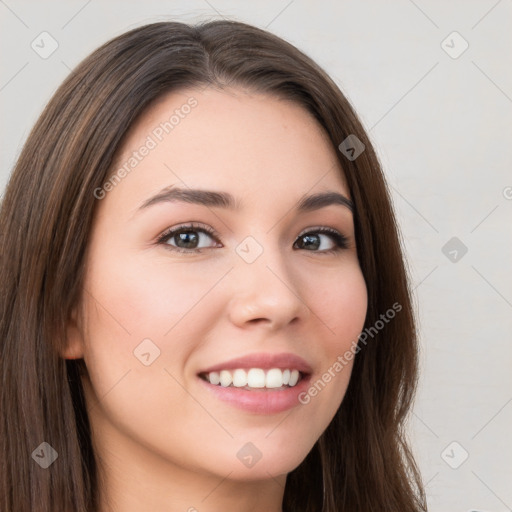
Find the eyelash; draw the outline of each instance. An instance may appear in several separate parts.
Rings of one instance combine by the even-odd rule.
[[[158,237],[157,244],[165,245],[167,249],[175,252],[186,253],[201,253],[202,249],[185,249],[173,246],[165,242],[182,232],[195,231],[204,233],[209,235],[217,242],[219,242],[220,235],[212,228],[205,225],[195,223],[191,223],[172,228],[167,230]],[[329,234],[337,246],[332,249],[320,251],[307,251],[325,255],[328,254],[333,254],[349,247],[349,241],[346,236],[331,228],[327,227],[313,227],[302,233],[297,238],[297,240],[309,234]]]

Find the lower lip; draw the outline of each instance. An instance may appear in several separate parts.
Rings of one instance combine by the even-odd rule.
[[[263,388],[252,390],[246,390],[241,388],[231,387],[224,387],[220,385],[213,385],[199,377],[198,377],[202,384],[212,393],[218,398],[237,408],[259,414],[275,414],[292,408],[301,404],[298,397],[300,393],[305,392],[309,386],[310,374],[301,379],[296,386],[287,388],[282,390],[278,390]]]

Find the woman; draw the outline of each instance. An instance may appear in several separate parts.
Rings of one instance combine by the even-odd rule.
[[[379,162],[357,116],[332,80],[304,54],[278,37],[240,22],[215,21],[194,26],[169,21],[143,26],[111,40],[85,59],[55,93],[27,140],[5,192],[0,217],[2,237],[0,324],[2,382],[0,447],[4,455],[0,485],[2,511],[160,511],[197,510],[297,511],[427,510],[421,480],[403,432],[417,378],[417,344],[409,289],[394,216]]]

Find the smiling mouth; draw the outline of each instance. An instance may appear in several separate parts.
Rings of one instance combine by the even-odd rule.
[[[268,390],[279,391],[295,387],[306,375],[298,370],[293,368],[285,369],[273,368],[266,370],[260,368],[240,369],[231,370],[221,370],[217,372],[200,373],[198,377],[215,386],[227,388],[229,387],[247,390],[261,391]]]

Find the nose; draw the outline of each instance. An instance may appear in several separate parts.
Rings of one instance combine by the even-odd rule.
[[[277,249],[271,252],[268,247],[256,261],[248,263],[242,259],[236,262],[236,267],[232,273],[232,297],[229,303],[229,316],[232,323],[239,327],[243,328],[253,324],[260,324],[270,331],[276,331],[290,324],[306,320],[310,314],[310,310],[302,297],[298,276],[293,276],[290,269]]]

